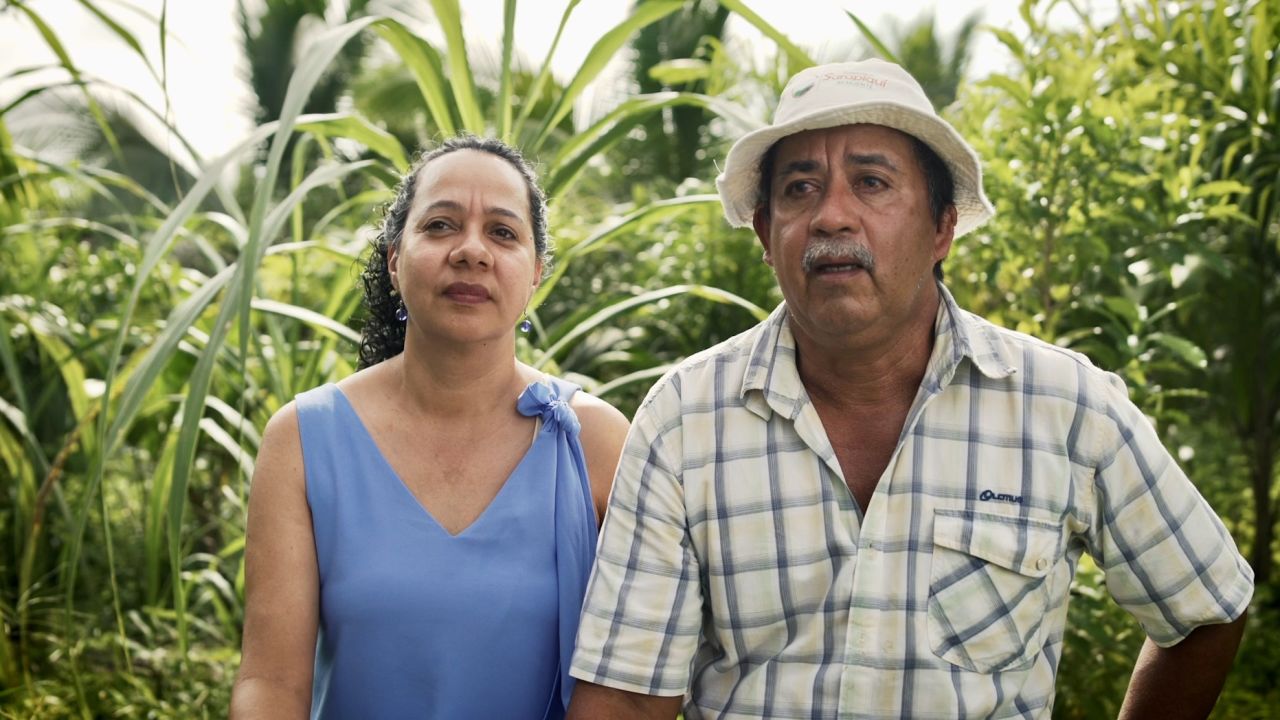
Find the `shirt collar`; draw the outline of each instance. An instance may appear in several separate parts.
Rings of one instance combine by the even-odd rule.
[[[933,390],[939,390],[949,383],[961,361],[967,357],[983,375],[991,379],[1004,379],[1017,372],[1010,350],[997,334],[996,328],[975,315],[959,308],[948,288],[940,280],[937,284],[940,299],[938,312],[935,322],[935,342],[924,381],[931,384]]]
[[[757,328],[758,332],[751,346],[739,395],[748,409],[765,419],[774,411],[794,420],[808,402],[808,396],[798,374],[795,343],[788,319],[789,315],[784,301]],[[940,301],[935,323],[935,342],[922,383],[932,392],[938,392],[949,383],[960,363],[967,357],[981,373],[991,379],[1006,378],[1017,372],[1007,347],[998,336],[994,328],[977,317],[959,308],[947,287],[938,281]]]

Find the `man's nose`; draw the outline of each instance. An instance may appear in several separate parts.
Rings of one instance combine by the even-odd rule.
[[[816,236],[837,236],[857,233],[860,229],[860,217],[856,195],[846,182],[836,182],[828,185],[820,198],[810,223],[810,232]]]

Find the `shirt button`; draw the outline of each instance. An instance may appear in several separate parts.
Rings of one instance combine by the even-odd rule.
[[[1049,562],[1047,558],[1042,557],[1036,561],[1035,568],[1040,571],[1046,570],[1049,565]]]

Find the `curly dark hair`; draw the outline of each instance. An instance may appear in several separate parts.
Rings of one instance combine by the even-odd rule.
[[[497,139],[464,134],[448,139],[420,156],[399,183],[394,199],[385,207],[381,224],[372,242],[372,250],[361,273],[366,314],[359,347],[358,368],[363,369],[400,354],[404,350],[405,324],[395,318],[400,299],[392,294],[393,288],[388,267],[388,251],[401,242],[416,189],[416,180],[422,168],[437,158],[459,150],[475,150],[489,153],[506,161],[521,175],[527,187],[535,249],[545,272],[550,262],[545,196],[531,167],[518,150]]]

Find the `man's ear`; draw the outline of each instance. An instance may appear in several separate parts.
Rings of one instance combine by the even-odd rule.
[[[945,209],[942,217],[936,228],[933,257],[935,263],[945,259],[948,255],[954,239],[955,230],[958,219],[958,215],[955,205],[950,205]]]
[[[769,211],[762,206],[756,208],[753,214],[752,222],[756,235],[764,249],[763,259],[765,263],[771,266],[773,265],[770,251],[771,247],[770,224]]]

